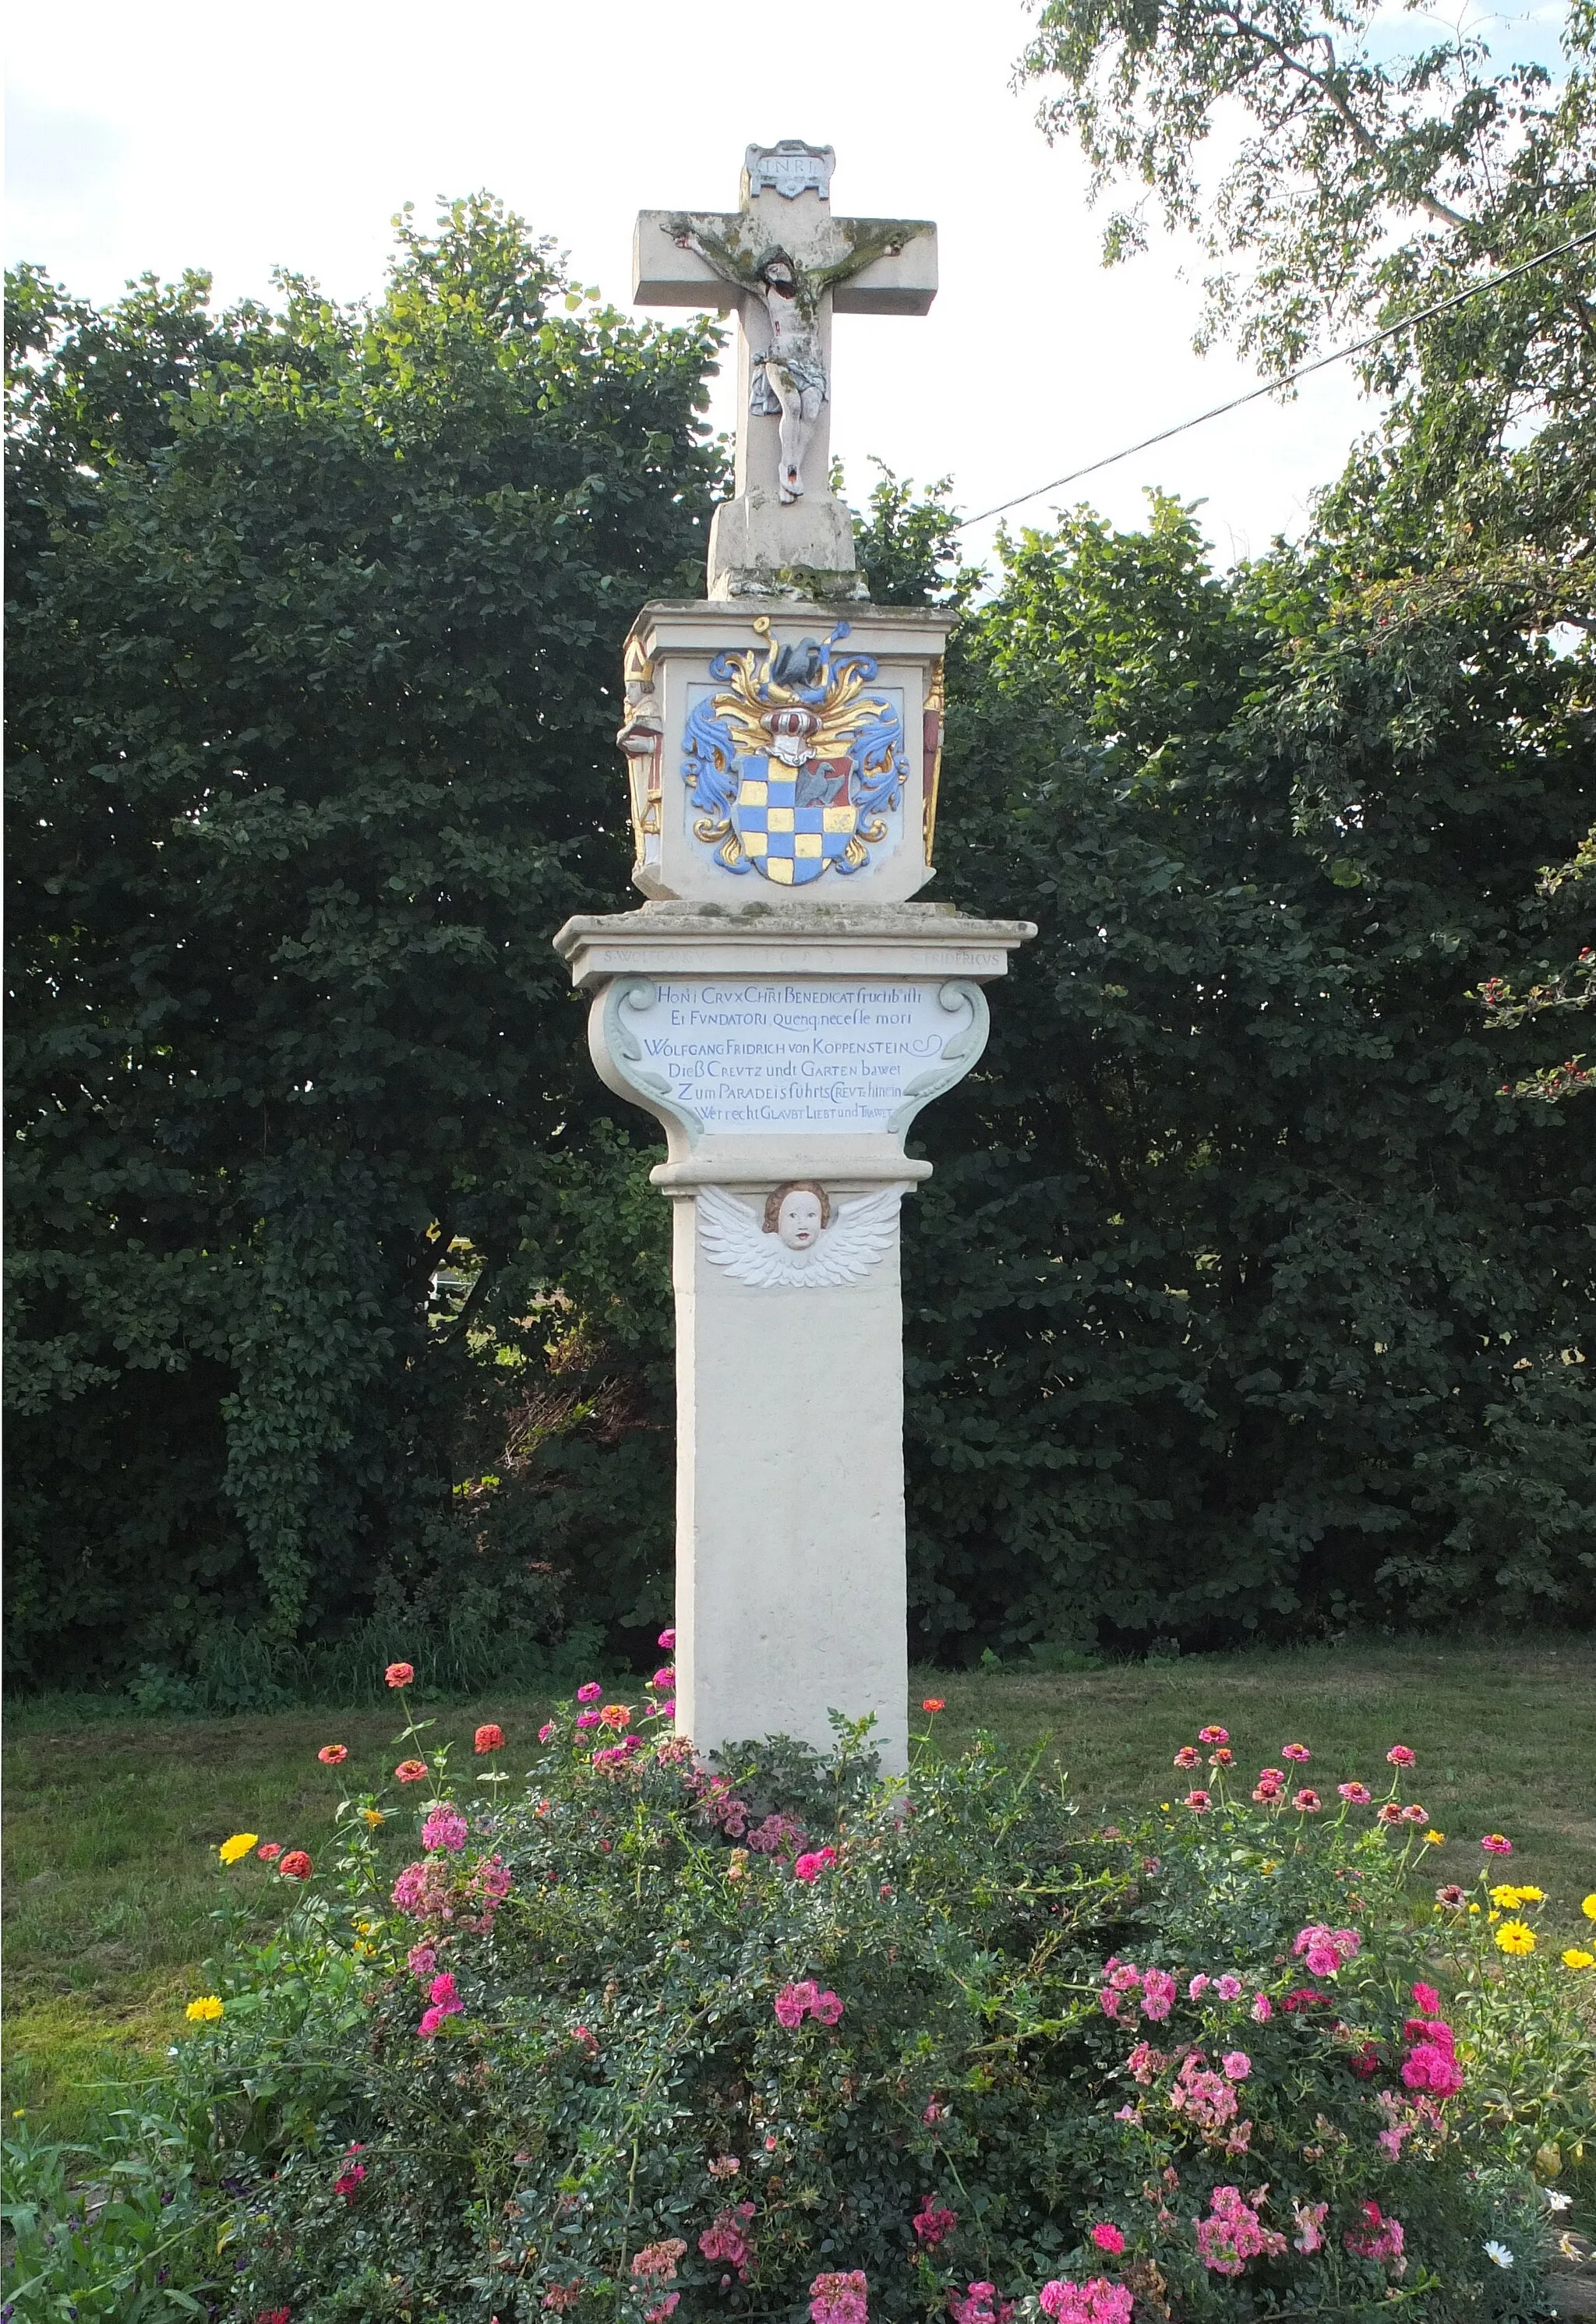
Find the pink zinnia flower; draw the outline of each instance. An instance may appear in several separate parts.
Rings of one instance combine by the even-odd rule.
[[[598,1726],[600,1722],[599,1713],[589,1708],[581,1711],[577,1716],[575,1722],[577,1729],[583,1730],[589,1730]]]
[[[598,1682],[587,1682],[577,1688],[576,1697],[577,1702],[586,1704],[599,1701],[603,1693],[603,1687]]]
[[[556,1721],[550,1720],[542,1725],[538,1731],[538,1740],[544,1745],[552,1738],[557,1731]]]
[[[649,1683],[651,1688],[659,1689],[674,1687],[676,1674],[673,1665],[666,1665],[658,1669]]]
[[[1187,1770],[1199,1766],[1202,1763],[1202,1755],[1195,1747],[1187,1745],[1180,1748],[1175,1755],[1173,1763],[1176,1767]]]
[[[384,1674],[386,1684],[392,1689],[403,1688],[412,1683],[415,1675],[413,1666],[407,1662],[399,1661],[387,1665]]]
[[[1106,2222],[1094,2225],[1090,2231],[1090,2239],[1096,2247],[1111,2256],[1117,2256],[1122,2254],[1126,2246],[1126,2238],[1117,2226]]]
[[[1497,1833],[1484,1835],[1480,1843],[1482,1849],[1488,1853],[1497,1855],[1508,1855],[1513,1853],[1513,1843],[1503,1835]]]
[[[1415,1824],[1426,1824],[1429,1821],[1428,1812],[1421,1803],[1412,1803],[1404,1808],[1402,1813],[1404,1821]]]
[[[1469,1901],[1467,1891],[1458,1884],[1444,1884],[1435,1890],[1436,1902],[1446,1910],[1460,1912],[1466,1908]]]
[[[1230,1738],[1228,1730],[1218,1725],[1209,1725],[1199,1730],[1198,1742],[1209,1746],[1228,1744]]]
[[[1308,1748],[1299,1744],[1292,1743],[1282,1747],[1282,1757],[1296,1763],[1303,1764],[1309,1761],[1312,1755]]]
[[[1416,1753],[1408,1747],[1399,1744],[1392,1747],[1386,1755],[1388,1763],[1396,1766],[1408,1766],[1415,1764]]]
[[[318,1761],[328,1766],[341,1765],[349,1756],[347,1747],[340,1744],[320,1747],[317,1755]]]
[[[1195,1789],[1186,1795],[1183,1803],[1194,1812],[1201,1813],[1208,1812],[1213,1804],[1210,1792],[1201,1789]]]
[[[1395,1801],[1388,1801],[1381,1803],[1377,1812],[1377,1821],[1388,1827],[1403,1821],[1404,1811]]]
[[[398,1781],[406,1784],[425,1780],[429,1771],[425,1761],[411,1758],[401,1762],[395,1766],[394,1773]]]
[[[1338,1794],[1342,1800],[1352,1804],[1368,1804],[1373,1796],[1368,1787],[1360,1782],[1350,1782],[1337,1785]]]
[[[275,1861],[282,1853],[282,1843],[268,1842],[260,1843],[255,1851],[257,1858],[268,1862]]]
[[[1311,1788],[1304,1787],[1295,1794],[1292,1803],[1294,1808],[1300,1813],[1307,1814],[1320,1812],[1322,1803],[1318,1794]]]
[[[660,1647],[668,1651],[674,1650],[677,1641],[677,1630],[674,1625],[666,1627],[659,1635],[657,1642]]]
[[[813,2324],[868,2324],[868,2281],[863,2271],[822,2273],[811,2282],[809,2312]]]

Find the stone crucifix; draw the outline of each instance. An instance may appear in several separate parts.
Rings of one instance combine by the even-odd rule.
[[[862,596],[847,510],[828,491],[833,312],[923,315],[937,288],[936,226],[925,220],[837,217],[829,208],[834,151],[791,139],[746,149],[740,209],[731,214],[648,210],[639,215],[634,247],[634,297],[638,304],[736,309],[740,321],[735,498],[717,511],[710,554],[709,595]]]

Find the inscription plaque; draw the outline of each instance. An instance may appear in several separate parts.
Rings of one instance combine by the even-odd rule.
[[[605,1014],[610,1054],[629,1084],[697,1134],[901,1133],[918,1109],[966,1073],[985,1043],[988,1011],[980,987],[962,980],[681,977],[628,980],[611,988]]]

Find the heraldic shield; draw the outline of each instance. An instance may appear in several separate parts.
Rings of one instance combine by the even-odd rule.
[[[780,886],[807,885],[830,870],[847,878],[869,862],[871,848],[886,837],[909,771],[899,715],[891,701],[867,692],[879,669],[873,656],[835,652],[849,628],[842,622],[825,641],[778,646],[770,636],[768,616],[752,623],[761,648],[715,656],[709,671],[719,690],[696,706],[687,720],[681,771],[697,810],[692,829],[727,872],[744,876],[751,871]]]

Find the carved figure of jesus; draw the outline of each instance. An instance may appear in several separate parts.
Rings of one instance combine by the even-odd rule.
[[[825,294],[886,254],[899,252],[919,229],[918,222],[856,221],[847,253],[829,263],[804,263],[784,249],[756,251],[736,233],[724,234],[706,216],[678,215],[668,222],[671,241],[700,256],[725,281],[758,298],[767,318],[769,343],[764,351],[751,351],[751,360],[780,411],[778,496],[784,503],[804,495],[804,462],[829,390],[820,314]],[[755,400],[753,410],[770,409]]]
[[[802,466],[828,386],[816,321],[804,315],[798,302],[795,268],[785,254],[778,253],[759,270],[762,280],[761,296],[770,323],[770,345],[764,360],[763,376],[780,406],[779,494],[784,503],[803,495]]]

